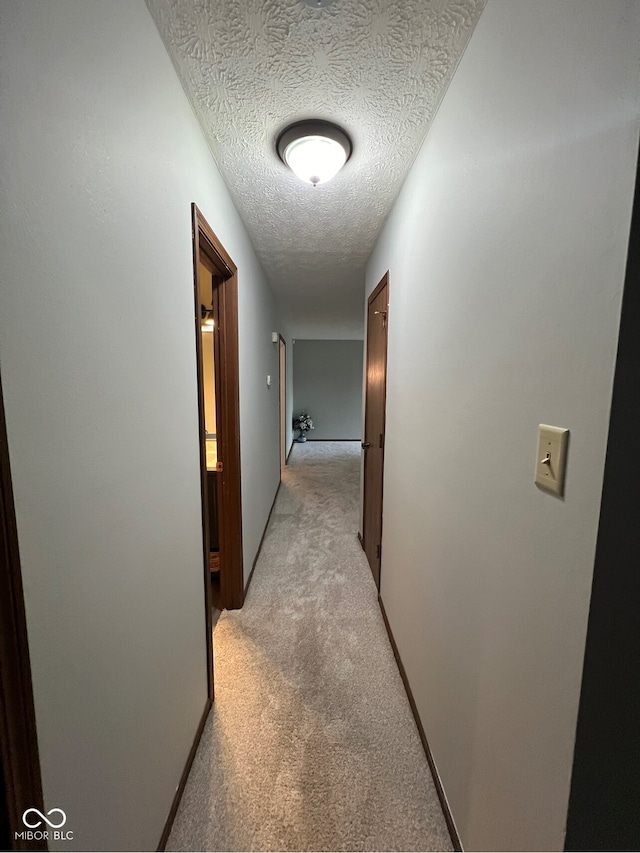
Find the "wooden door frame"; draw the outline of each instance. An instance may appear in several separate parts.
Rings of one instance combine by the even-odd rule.
[[[640,818],[637,807],[640,796],[640,744],[637,733],[640,704],[640,681],[636,672],[640,648],[640,623],[638,619],[640,542],[638,523],[640,500],[636,479],[640,458],[638,435],[640,428],[640,403],[637,390],[640,361],[640,341],[638,334],[640,314],[640,151],[639,147],[619,327],[595,553],[569,799],[564,850],[640,850]]]
[[[288,456],[286,445],[286,425],[283,421],[282,407],[282,401],[284,397],[284,407],[286,416],[286,361],[287,357],[286,352],[287,349],[284,337],[279,332],[278,337],[278,356],[279,384],[279,430],[280,452],[280,470],[287,465]],[[280,360],[282,349],[281,344],[284,348],[284,387],[280,388],[281,367]]]
[[[387,307],[389,303],[389,271],[387,271],[369,297],[367,301],[367,336],[365,340],[366,347],[365,358],[365,403],[363,433],[363,442],[366,442],[366,434],[367,416],[369,405],[369,394],[368,381],[369,355],[368,338],[369,328],[368,319],[372,302],[377,298],[382,290],[387,286]],[[387,380],[388,330],[388,314],[387,316],[385,343],[385,371],[383,397],[384,401],[382,414],[383,418],[383,434],[385,438],[382,449],[382,471],[383,475],[381,487],[380,514],[380,539],[382,543],[383,523],[384,464],[384,459],[386,440],[386,414]],[[367,479],[366,450],[363,446],[365,457],[363,467],[362,531],[361,537],[359,537],[361,545],[366,554],[366,511]],[[378,580],[378,591],[380,587],[381,569],[381,556],[380,559],[380,572]]]
[[[237,268],[195,203],[192,203],[194,318],[196,344],[201,475],[202,519],[208,667],[210,684],[210,697],[213,698],[213,655],[211,639],[212,625],[208,535],[206,448],[204,430],[204,385],[202,371],[201,321],[198,282],[198,269],[201,253],[207,257],[219,274],[214,301],[217,308],[215,344],[216,428],[219,458],[224,468],[218,473],[219,519],[219,531],[221,563],[221,597],[224,608],[233,609],[241,607],[244,601],[240,459],[239,379],[238,340],[238,283]]]
[[[12,850],[47,850],[46,842],[29,842],[14,838],[16,832],[23,832],[22,815],[27,808],[33,807],[44,810],[27,630],[19,549],[1,379],[0,380],[0,698],[0,770],[5,794],[0,805],[7,823]]]

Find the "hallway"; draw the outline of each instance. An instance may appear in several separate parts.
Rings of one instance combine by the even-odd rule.
[[[0,544],[0,833],[18,850],[54,815],[66,815],[51,851],[149,851],[167,849],[441,849],[449,844],[470,851],[640,850],[640,679],[630,678],[640,654],[638,375],[640,371],[640,4],[635,0],[361,0],[215,0],[4,0],[0,7]],[[252,567],[257,566],[243,609],[224,612],[212,632],[208,596],[218,559],[221,592],[240,607]],[[373,464],[384,464],[381,514],[358,491]],[[314,423],[313,442],[296,445],[281,484],[281,448],[289,449],[303,410]],[[381,562],[382,617],[371,572],[355,534],[362,519],[370,564]],[[437,799],[422,742],[438,768]],[[400,678],[385,623],[403,659]]]
[[[214,630],[216,701],[204,732],[167,847],[173,850],[451,850],[451,842],[379,609],[374,583],[356,536],[358,526],[360,447],[356,442],[310,442],[293,447],[244,609],[224,612]]]

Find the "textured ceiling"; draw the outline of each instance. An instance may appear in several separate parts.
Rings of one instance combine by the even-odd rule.
[[[263,266],[296,337],[361,337],[363,328],[363,288],[365,264],[486,0],[338,0],[319,10],[297,0],[146,0]],[[300,181],[277,159],[275,137],[290,122],[309,118],[329,119],[345,127],[355,145],[352,157],[334,180],[315,188]]]

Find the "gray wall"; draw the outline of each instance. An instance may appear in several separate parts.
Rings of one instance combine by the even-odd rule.
[[[293,349],[293,410],[296,415],[302,409],[307,409],[314,423],[314,430],[308,432],[307,437],[311,439],[360,439],[362,432],[362,394],[363,340],[296,340]]]
[[[367,293],[390,270],[388,382],[381,595],[465,850],[562,850],[563,844],[603,475],[638,143],[640,6],[635,0],[489,0],[367,267]],[[560,500],[535,488],[533,480],[539,422],[571,429],[565,497]],[[408,430],[409,412],[419,426]]]
[[[0,126],[2,133],[0,236],[0,354],[23,575],[45,805],[65,809],[75,841],[50,844],[53,849],[155,850],[207,699],[190,203],[196,202],[238,266],[242,482],[245,573],[250,569],[279,480],[278,382],[267,388],[266,375],[278,376],[278,353],[270,334],[280,326],[274,299],[151,18],[142,1],[6,0],[0,4]]]

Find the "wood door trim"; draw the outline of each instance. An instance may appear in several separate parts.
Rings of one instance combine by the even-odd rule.
[[[195,203],[192,203],[192,207],[194,226],[194,231],[199,231],[200,243],[204,241],[210,251],[206,253],[214,255],[211,259],[216,266],[222,265],[227,273],[229,277],[237,272],[237,268],[231,258]]]
[[[209,684],[209,699],[214,699],[211,595],[208,544],[209,538],[208,532],[206,450],[204,431],[204,385],[202,373],[202,359],[200,306],[198,276],[199,260],[203,254],[214,267],[217,284],[214,302],[217,306],[218,333],[215,337],[216,409],[218,444],[225,471],[218,477],[219,501],[219,525],[220,551],[224,564],[221,573],[221,594],[223,606],[230,608],[241,607],[244,600],[240,470],[239,398],[237,268],[195,203],[192,203],[193,279],[198,402],[201,485],[203,569],[205,589],[207,667]]]
[[[7,812],[6,816],[12,850],[47,850],[46,842],[31,842],[15,840],[14,832],[23,832],[22,815],[26,808],[33,807],[44,810],[27,630],[18,539],[1,380],[0,381],[0,692],[4,700],[0,703],[0,753]]]
[[[387,271],[369,297],[367,301],[367,331],[365,361],[365,406],[363,430],[363,441],[366,441],[366,435],[367,415],[369,406],[368,367],[369,358],[368,337],[369,331],[368,324],[369,312],[371,305],[380,294],[386,286],[387,290],[387,307],[389,303],[389,271]],[[382,542],[384,475],[384,458],[386,442],[386,411],[387,377],[388,329],[388,317],[385,329],[385,371],[383,391],[383,398],[384,402],[382,414],[382,418],[384,441],[382,449],[382,476],[380,507],[380,538]],[[362,530],[361,541],[364,551],[366,539],[366,497],[367,491],[366,460],[365,456],[363,468]],[[380,556],[378,584],[380,590],[381,564],[381,556]]]
[[[201,339],[201,325],[199,287],[199,272],[201,235],[205,232],[200,228],[199,211],[194,203],[192,208],[193,280],[194,302],[194,320],[196,351],[196,365],[198,404],[198,424],[200,455],[202,546],[203,554],[205,602],[205,627],[208,691],[208,698],[211,703],[214,698],[212,623],[212,596],[209,569],[209,523],[207,507],[206,446],[203,425],[205,421],[205,415],[202,344]]]
[[[238,335],[238,289],[237,272],[224,280],[217,289],[218,296],[219,332],[217,336],[216,365],[216,411],[219,455],[225,468],[219,476],[219,505],[218,510],[221,563],[221,604],[228,609],[241,608],[244,602],[240,439]]]

